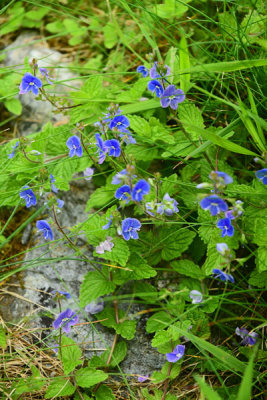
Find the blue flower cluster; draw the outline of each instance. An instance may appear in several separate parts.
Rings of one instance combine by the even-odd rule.
[[[20,89],[19,94],[25,94],[31,91],[34,95],[38,95],[40,87],[41,89],[42,87],[42,81],[37,77],[28,72],[26,73],[25,73],[20,84],[19,89]],[[48,72],[46,68],[39,68],[39,70],[42,76],[46,78],[47,82],[51,85],[53,85],[53,83],[50,79]]]
[[[179,210],[177,207],[178,202],[174,199],[170,197],[168,193],[166,193],[163,198],[163,200],[161,203],[151,202],[147,202],[145,206],[146,206],[146,211],[149,215],[154,216],[155,216],[155,212],[160,215],[172,216],[175,213],[179,212]]]
[[[179,103],[183,102],[185,99],[185,95],[182,89],[176,89],[175,85],[170,85],[166,87],[166,81],[167,83],[166,77],[170,75],[170,67],[166,65],[161,66],[155,61],[150,71],[144,66],[140,66],[137,68],[137,72],[142,74],[144,78],[149,75],[152,80],[148,82],[148,90],[156,94],[156,97],[160,98],[161,105],[164,109],[170,106],[173,110],[177,109]]]
[[[143,179],[142,179],[137,182],[133,188],[133,189],[128,185],[124,185],[117,189],[115,193],[115,198],[119,199],[120,200],[125,200],[127,204],[128,203],[131,197],[133,201],[139,202],[142,201],[144,195],[148,194],[150,190],[150,186],[148,182]]]

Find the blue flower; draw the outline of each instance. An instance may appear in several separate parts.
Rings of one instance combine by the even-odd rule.
[[[154,204],[151,202],[147,202],[146,204],[145,202],[146,211],[149,215],[154,216],[155,216],[155,213],[151,212],[154,210]]]
[[[227,174],[223,172],[217,171],[212,171],[209,176],[210,179],[224,183],[225,185],[229,184],[233,182],[233,178]]]
[[[182,89],[177,89],[176,90],[175,85],[169,85],[164,91],[160,99],[161,105],[164,109],[165,108],[169,106],[173,109],[176,110],[178,106],[178,104],[184,101],[185,99],[185,95]]]
[[[60,209],[61,208],[64,206],[64,201],[58,198],[57,201],[57,205]]]
[[[57,295],[61,295],[66,297],[66,299],[71,299],[72,296],[70,295],[71,294],[65,291],[56,290],[52,290],[51,294],[52,294],[53,297],[56,297]]]
[[[130,144],[135,144],[136,142],[136,141],[132,136],[131,134],[119,134],[119,135],[127,145]]]
[[[216,246],[217,251],[221,254],[223,255],[228,251],[229,251],[228,245],[225,243],[217,243]]]
[[[84,310],[89,313],[91,314],[95,314],[101,312],[104,308],[104,302],[100,299],[102,298],[99,298],[95,301],[93,301],[85,306]]]
[[[158,63],[156,62],[154,62],[154,64],[152,68],[150,70],[150,76],[152,79],[156,79],[163,78],[170,75],[170,67],[167,65],[162,66],[164,67],[158,67]]]
[[[149,375],[145,375],[143,376],[139,376],[138,378],[138,382],[142,383],[146,381],[148,378],[149,380]]]
[[[174,363],[181,359],[184,355],[185,347],[184,345],[177,345],[173,351],[169,353],[166,353],[166,357],[168,361]]]
[[[115,116],[112,120],[109,125],[109,128],[112,130],[117,129],[117,131],[125,133],[129,133],[131,132],[127,129],[130,125],[129,119],[122,115],[118,115],[120,116]]]
[[[105,230],[110,228],[112,221],[113,217],[112,214],[108,220],[107,225],[106,223],[103,227],[102,225],[102,229],[104,229]]]
[[[119,157],[121,152],[120,145],[119,141],[115,139],[110,139],[112,140],[106,140],[104,143],[105,148],[107,149],[108,153],[109,156],[118,157]]]
[[[150,190],[150,186],[148,182],[147,182],[143,179],[142,179],[136,183],[133,189],[132,193],[132,197],[133,201],[138,201],[139,203],[142,199],[144,195],[148,194]]]
[[[53,325],[54,329],[58,329],[58,328],[62,327],[63,331],[67,333],[69,333],[72,326],[77,324],[79,320],[78,316],[70,309],[69,308],[59,314],[58,318],[53,322]]]
[[[157,97],[159,98],[163,94],[163,90],[164,91],[162,86],[160,82],[156,80],[153,80],[148,82],[148,90],[152,92],[155,92]]]
[[[46,68],[39,68],[39,70],[43,77],[46,77],[47,83],[51,85],[53,85],[53,82],[49,79],[53,79],[50,77],[49,76],[48,72]]]
[[[52,173],[50,175],[51,189],[54,193],[58,193],[58,187],[57,189],[55,185],[54,182],[55,184],[55,179]]]
[[[99,164],[102,164],[104,161],[106,157],[106,154],[107,150],[101,137],[99,133],[97,133],[95,134],[96,144],[99,154]]]
[[[141,65],[142,66],[138,66],[136,70],[139,74],[140,72],[144,78],[147,77],[149,72],[148,71],[148,70],[145,66]]]
[[[84,174],[85,180],[89,181],[91,180],[95,170],[96,169],[92,168],[88,167],[88,169],[87,167],[83,173]]]
[[[236,335],[240,336],[243,340],[241,342],[242,345],[248,345],[253,346],[255,343],[256,345],[258,334],[255,332],[249,332],[247,329],[243,328],[239,328],[237,327],[235,331]]]
[[[66,144],[69,149],[70,149],[69,153],[69,157],[73,157],[75,155],[79,156],[77,157],[82,157],[83,151],[80,140],[78,136],[74,135],[67,140]]]
[[[42,231],[44,236],[45,240],[53,240],[53,233],[48,223],[44,220],[40,220],[36,222],[36,226],[40,232],[41,231]]]
[[[231,223],[231,219],[230,218],[226,218],[219,220],[216,226],[222,230],[222,237],[228,236],[232,237],[234,233],[234,228]]]
[[[120,184],[124,178],[127,174],[127,169],[124,169],[118,173],[112,178],[112,182],[111,183],[115,185]]]
[[[175,213],[179,212],[179,210],[177,207],[178,202],[174,199],[170,197],[168,193],[166,193],[163,198],[163,202],[158,204],[157,211],[158,214],[162,215],[163,213],[168,216],[172,216]]]
[[[228,207],[225,201],[220,198],[216,195],[211,195],[201,200],[200,205],[202,209],[207,210],[209,209],[212,216],[214,216],[221,212],[224,212],[228,210]]]
[[[224,272],[219,269],[213,269],[213,274],[217,274],[214,277],[214,278],[219,279],[225,282],[229,280],[230,282],[234,283],[234,279],[233,276]]]
[[[122,234],[124,239],[128,241],[131,237],[133,239],[138,239],[139,236],[138,235],[137,231],[140,230],[141,226],[141,225],[140,221],[134,218],[127,218],[122,221]]]
[[[27,185],[22,188],[26,190],[24,190],[20,192],[20,197],[24,199],[26,203],[26,208],[29,208],[30,206],[34,206],[38,203],[37,202],[36,198],[33,192],[29,187],[28,185]]]
[[[259,179],[260,182],[261,180],[264,185],[267,185],[267,168],[265,168],[260,170],[259,170],[255,172],[256,177]]]
[[[117,191],[115,193],[115,198],[116,198],[120,200],[125,200],[127,204],[129,202],[131,193],[131,189],[130,186],[126,185],[124,185],[117,189]]]
[[[38,89],[42,87],[42,83],[40,79],[36,77],[29,73],[25,73],[22,79],[21,83],[19,87],[20,91],[19,94],[24,94],[28,92],[32,91],[34,95],[38,95]]]
[[[19,141],[14,145],[12,145],[13,151],[9,154],[8,155],[9,160],[10,159],[14,157],[15,155],[15,151],[16,149],[19,145]]]
[[[190,299],[191,297],[192,303],[193,304],[197,304],[202,302],[203,298],[203,297],[202,293],[197,290],[191,290],[189,294]]]

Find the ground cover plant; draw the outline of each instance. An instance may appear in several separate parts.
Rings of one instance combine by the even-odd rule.
[[[81,264],[88,266],[76,299],[67,284],[63,272],[59,270],[61,287],[48,291],[55,308],[39,312],[48,319],[49,330],[36,326],[34,317],[24,315],[22,320],[1,318],[0,332],[1,362],[0,392],[3,399],[125,399],[170,400],[179,398],[192,399],[264,399],[266,383],[266,304],[264,297],[267,284],[267,212],[266,89],[266,18],[263,1],[140,1],[108,0],[103,2],[62,0],[58,2],[48,1],[6,1],[1,7],[1,73],[0,82],[1,104],[1,222],[0,231],[2,300],[10,291],[10,281],[22,286],[25,271],[49,264],[54,269],[59,261],[77,262],[77,276]],[[37,30],[40,36],[30,42],[30,46],[45,39],[49,47],[68,53],[68,69],[77,77],[59,81],[56,74],[63,66],[45,63],[45,57],[24,58],[19,65],[6,63],[18,35]],[[129,344],[142,334],[149,339],[149,349],[158,353],[162,362],[146,372],[124,373],[124,361],[130,357]],[[61,224],[72,183],[86,181],[92,184],[85,209],[86,217],[72,226]],[[71,333],[83,323],[98,333],[112,333],[112,342],[89,357],[83,346]],[[27,109],[39,103],[44,108],[48,103],[59,122],[50,121],[26,135],[20,124]],[[28,226],[32,226],[36,240],[21,246],[21,235]],[[46,253],[61,246],[66,249],[66,255],[47,259]],[[145,356],[144,343],[139,343],[138,352],[141,360]],[[40,252],[37,259],[27,259],[37,248]],[[85,244],[79,247],[81,237]]]

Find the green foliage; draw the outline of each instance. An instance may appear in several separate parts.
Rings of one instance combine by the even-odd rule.
[[[99,272],[95,271],[89,271],[85,276],[80,289],[80,301],[81,307],[84,307],[91,302],[101,296],[111,293],[117,286],[105,276]]]
[[[59,358],[61,359],[63,366],[65,375],[66,374],[67,375],[74,370],[77,366],[81,364],[82,362],[80,359],[82,355],[82,353],[79,347],[72,339],[65,336],[62,336],[61,341],[61,351],[58,352]]]
[[[45,399],[58,398],[56,397],[68,396],[72,395],[75,391],[75,388],[71,383],[69,379],[62,376],[63,377],[60,376],[53,378],[48,387],[45,394]]]
[[[108,374],[107,374],[100,370],[96,370],[89,367],[85,367],[87,368],[82,368],[77,371],[75,375],[75,379],[78,385],[84,388],[88,388],[100,382],[104,381],[108,378]]]
[[[136,322],[137,321],[133,320],[126,319],[127,317],[124,311],[120,310],[118,311],[119,323],[117,323],[114,309],[113,309],[109,307],[105,307],[103,311],[98,314],[99,319],[103,319],[102,324],[107,327],[112,328],[114,328],[116,332],[124,338],[128,340],[130,340],[134,338],[136,329]]]

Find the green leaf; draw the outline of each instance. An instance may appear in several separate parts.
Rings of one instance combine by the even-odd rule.
[[[151,138],[152,134],[151,129],[149,122],[145,119],[139,116],[133,115],[129,116],[128,117],[128,118],[130,122],[131,129],[135,132],[140,136]]]
[[[160,241],[159,243],[162,248],[161,255],[164,260],[169,261],[180,256],[189,246],[193,240],[196,234],[193,232],[186,229],[180,229],[175,231],[171,228],[165,228],[160,231]]]
[[[111,360],[109,364],[110,367],[115,367],[119,365],[124,359],[126,357],[127,351],[127,346],[126,342],[122,341],[118,343],[117,343],[113,352]],[[106,363],[110,355],[110,353],[111,349],[109,347],[101,356],[101,357],[105,362]]]
[[[181,70],[186,69],[190,69],[190,61],[188,48],[187,43],[185,36],[183,36],[180,41],[179,49],[180,69]],[[180,77],[180,87],[186,94],[190,86],[190,74],[182,74]]]
[[[71,384],[68,378],[62,377],[55,377],[51,382],[45,393],[45,399],[55,398],[57,397],[68,396],[72,395],[75,391],[75,387]]]
[[[62,347],[61,351],[62,352],[58,351],[58,355],[61,360],[63,364],[64,372],[67,375],[72,371],[74,370],[76,366],[82,363],[81,359],[82,353],[79,347],[75,342],[74,340],[65,336],[62,336],[61,343]],[[61,356],[61,352],[62,354],[62,359]]]
[[[202,395],[204,395],[207,400],[222,400],[222,398],[213,390],[211,386],[206,383],[201,377],[197,376],[195,376],[195,379],[199,386],[201,390]]]
[[[65,31],[65,29],[63,23],[59,20],[56,21],[51,23],[49,23],[46,25],[46,29],[51,33],[58,33],[64,31]]]
[[[261,272],[267,271],[267,246],[260,246],[256,251],[256,264],[258,272],[263,273]]]
[[[244,373],[238,393],[236,400],[249,400],[251,399],[251,395],[253,382],[253,365],[255,357],[257,352],[258,346],[255,346],[255,348],[253,348],[253,352],[248,363]]]
[[[107,374],[102,371],[93,369],[93,368],[86,367],[78,370],[75,375],[75,379],[77,383],[80,387],[87,388],[95,385],[96,384],[105,380],[108,378],[108,374]]]
[[[256,271],[253,271],[251,274],[249,279],[248,282],[250,285],[255,286],[259,288],[264,288],[264,286],[267,290],[267,271],[262,272],[260,273]]]
[[[112,22],[108,22],[104,27],[103,29],[104,35],[104,44],[107,49],[109,49],[113,48],[116,44],[118,39],[117,35],[116,28]]]
[[[98,272],[94,271],[89,271],[85,276],[80,289],[80,303],[82,308],[91,302],[99,297],[111,293],[115,289],[116,285]]]
[[[172,321],[173,319],[169,314],[163,311],[159,311],[161,312],[157,312],[148,319],[146,327],[146,331],[149,333],[152,333],[167,328]]]
[[[1,326],[0,327],[0,346],[4,351],[7,346],[7,338],[5,329]]]
[[[10,99],[9,99],[5,101],[4,100],[4,104],[7,109],[7,110],[16,115],[20,115],[22,111],[22,105],[18,99],[14,98]]]
[[[178,18],[182,16],[188,9],[188,7],[183,4],[178,2],[174,0],[165,0],[163,4],[155,5],[155,12],[160,18],[167,19]]]
[[[248,60],[241,60],[227,62],[211,63],[209,64],[203,63],[200,65],[192,67],[189,69],[185,69],[180,71],[180,73],[187,73],[185,72],[196,73],[202,72],[209,73],[218,73],[238,71],[241,70],[256,67],[266,66],[267,64],[267,59],[252,59]]]
[[[25,17],[30,19],[36,22],[37,21],[41,20],[45,15],[49,13],[49,8],[43,7],[39,7],[35,10],[31,10],[25,13]]]
[[[122,266],[126,266],[130,253],[129,248],[125,240],[117,237],[115,237],[112,242],[113,244],[114,242],[114,246],[110,251],[106,251],[102,254],[101,255],[97,254],[94,250],[94,256],[99,257],[100,257],[107,260],[111,260],[113,264]]]
[[[101,312],[97,314],[98,318],[102,320],[103,319],[101,322],[102,325],[110,328],[114,328],[117,333],[121,335],[124,339],[130,340],[134,338],[136,329],[136,321],[134,320],[127,320],[126,314],[123,310],[119,310],[119,324],[117,324],[114,309],[110,307],[105,307],[105,309]]]
[[[113,393],[112,389],[104,385],[100,385],[100,386],[96,392],[95,394],[96,398],[96,400],[115,400],[115,397]]]
[[[183,122],[184,126],[187,131],[190,129],[191,132],[194,132],[194,135],[198,137],[202,136],[206,139],[219,146],[235,153],[249,155],[253,155],[253,156],[257,155],[256,153],[249,150],[232,142],[231,141],[213,133],[209,132],[207,129],[205,130],[201,128],[191,124],[190,122],[187,123]]]
[[[87,203],[86,207],[86,211],[88,211],[92,208],[100,208],[102,207],[111,201],[114,197],[115,191],[114,186],[110,185],[108,186],[101,187],[95,190],[91,195]]]
[[[171,339],[170,335],[167,331],[163,330],[159,330],[161,331],[157,331],[151,343],[152,347],[158,347],[166,343],[169,343]]]
[[[185,259],[186,260],[172,261],[171,263],[171,267],[177,272],[184,275],[197,279],[204,279],[205,275],[198,265],[194,264],[192,261]]]
[[[199,128],[203,129],[204,128],[204,124],[202,115],[199,109],[192,103],[182,103],[178,108],[178,115],[180,120],[186,131],[190,136],[193,140],[199,140],[200,134],[196,128],[196,127]],[[193,125],[194,127],[191,126]]]

